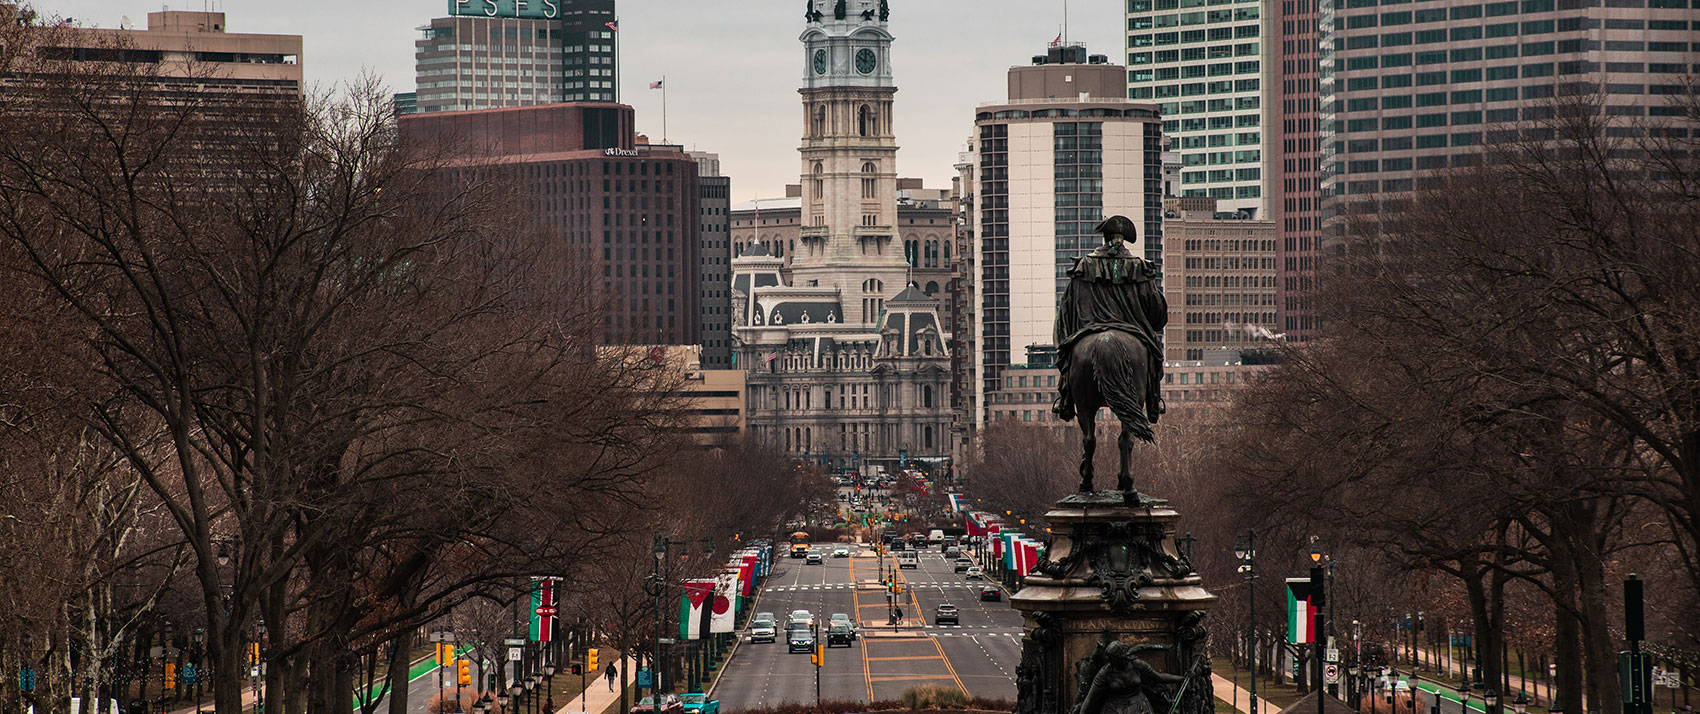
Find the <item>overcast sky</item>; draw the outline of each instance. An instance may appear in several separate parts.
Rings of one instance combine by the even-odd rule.
[[[732,177],[734,201],[782,195],[784,184],[797,182],[800,109],[802,3],[797,0],[620,0],[621,101],[635,106],[638,131],[658,141],[662,138],[661,91],[648,89],[650,82],[667,77],[667,139],[691,149],[720,153],[723,173]],[[971,129],[976,104],[1004,99],[1006,70],[1042,52],[1063,26],[1064,0],[891,0],[890,30],[893,36],[899,176],[924,178],[928,187],[947,188],[955,161]],[[306,79],[314,86],[336,85],[369,68],[383,77],[395,92],[414,90],[413,43],[417,27],[447,13],[445,0],[272,0],[194,0],[169,7],[196,11],[209,6],[226,12],[229,31],[303,35]],[[1121,0],[1067,0],[1069,40],[1086,43],[1089,51],[1123,63],[1125,11]],[[140,0],[33,0],[42,13],[73,17],[80,26],[116,27],[126,14],[141,28],[147,13],[160,7]]]

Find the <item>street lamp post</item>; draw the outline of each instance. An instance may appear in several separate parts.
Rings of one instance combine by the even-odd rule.
[[[1250,621],[1250,663],[1249,714],[1258,714],[1257,687],[1257,672],[1259,649],[1260,645],[1257,634],[1255,599],[1255,530],[1249,530],[1245,537],[1237,542],[1235,548],[1235,556],[1242,562],[1237,571],[1243,574],[1248,584],[1248,598]]]
[[[194,677],[194,695],[197,714],[201,714],[202,710],[201,693],[201,683],[204,678],[204,658],[205,633],[203,628],[196,628],[193,634],[194,647],[193,651]]]
[[[1483,694],[1483,703],[1485,708],[1486,714],[1499,714],[1498,706],[1499,704],[1499,693],[1496,688],[1489,687]]]
[[[553,692],[552,679],[557,670],[557,666],[552,660],[544,665],[544,669],[546,697],[545,710],[548,714],[553,714],[555,710],[553,699]]]

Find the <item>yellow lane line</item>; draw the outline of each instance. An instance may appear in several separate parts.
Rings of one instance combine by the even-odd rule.
[[[858,636],[856,639],[861,648],[865,683],[870,703],[874,700],[870,667],[868,663],[866,637]],[[854,611],[857,615],[857,624],[860,628],[860,610],[863,606],[859,602],[859,594],[857,589],[852,589]],[[853,558],[849,564],[852,583],[856,582],[855,573],[855,563]]]
[[[946,655],[944,653],[937,637],[929,637],[935,646],[939,654],[939,658],[943,659],[952,679],[963,693],[971,696]],[[925,615],[916,595],[916,589],[909,584],[906,577],[903,577],[904,583],[916,613],[922,619],[923,625],[925,621]]]
[[[930,655],[924,656],[905,656],[883,657],[871,657],[866,659],[872,661],[887,661],[910,660],[926,660],[939,659],[939,657]]]
[[[935,646],[939,653],[939,658],[943,660],[952,678],[956,683],[960,690],[966,695],[972,696],[968,691],[952,665],[949,659],[943,652],[937,638],[932,638]]]
[[[876,677],[873,681],[903,681],[926,680],[933,680],[946,679],[941,676],[893,676],[889,677]]]

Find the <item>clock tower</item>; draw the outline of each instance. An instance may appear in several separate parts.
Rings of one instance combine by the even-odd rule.
[[[846,323],[876,323],[885,301],[906,288],[908,267],[897,233],[895,138],[893,132],[893,81],[890,62],[889,10],[886,0],[806,0],[806,30],[802,33],[804,82],[801,89],[804,129],[800,148],[802,193],[800,238],[792,263],[794,286],[838,287],[846,305]]]

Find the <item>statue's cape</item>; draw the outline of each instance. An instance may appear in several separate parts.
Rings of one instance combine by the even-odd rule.
[[[1145,345],[1156,363],[1161,364],[1160,340],[1161,330],[1167,321],[1167,304],[1155,281],[1156,269],[1153,264],[1125,252],[1103,256],[1097,253],[1079,258],[1067,272],[1071,279],[1059,303],[1054,335],[1059,350],[1065,355],[1075,342],[1087,335],[1106,330],[1117,330],[1133,334]]]

